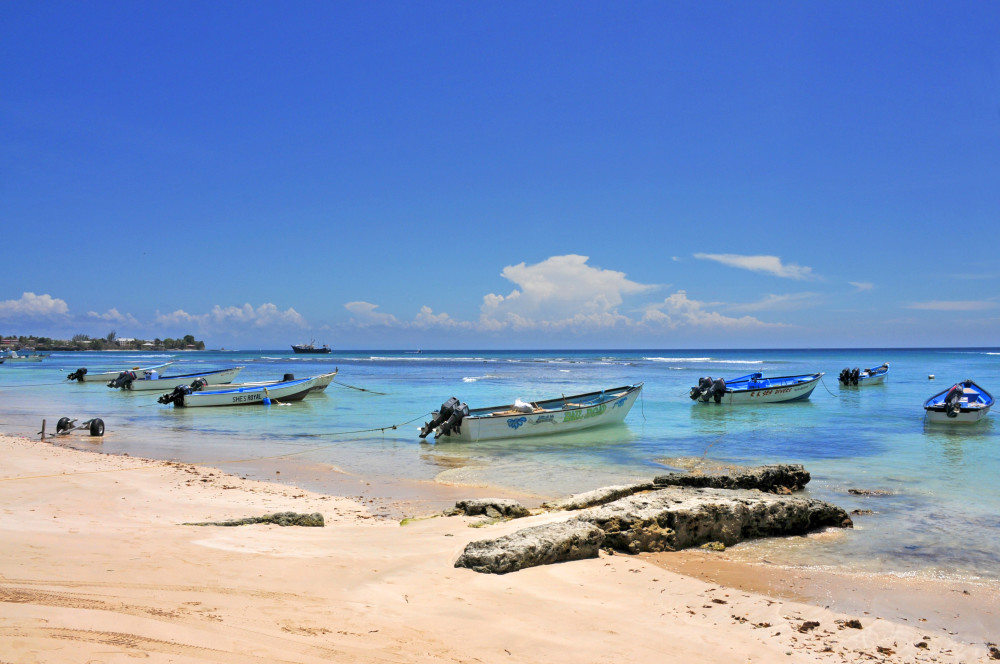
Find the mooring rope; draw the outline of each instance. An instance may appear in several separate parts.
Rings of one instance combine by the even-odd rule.
[[[826,390],[835,398],[839,398],[839,395],[835,394],[826,386],[825,381],[821,376],[820,381]]]
[[[381,392],[376,391],[350,385],[335,380],[331,383],[352,389],[373,394],[382,395],[387,395],[387,393]]]

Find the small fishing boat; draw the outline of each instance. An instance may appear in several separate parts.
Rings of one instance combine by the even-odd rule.
[[[524,402],[519,399],[512,404],[486,408],[470,409],[456,398],[449,399],[420,430],[419,437],[424,438],[433,432],[436,440],[446,440],[470,442],[569,432],[623,421],[641,392],[643,383],[535,402]]]
[[[933,396],[924,403],[924,408],[929,421],[935,423],[973,423],[985,418],[989,412],[994,400],[990,394],[971,380],[967,380],[951,387]]]
[[[158,372],[154,369],[138,372],[132,370],[120,372],[118,376],[106,384],[110,388],[121,388],[122,390],[139,391],[165,390],[174,385],[183,384],[189,384],[199,378],[204,378],[209,385],[230,384],[242,370],[243,366],[217,370],[186,374],[160,376]]]
[[[332,352],[328,345],[325,344],[321,347],[317,348],[314,343],[314,339],[307,344],[300,344],[292,345],[293,352],[299,354],[328,354]]]
[[[887,362],[876,368],[867,368],[863,370],[857,367],[853,369],[846,368],[841,371],[838,378],[841,385],[848,386],[862,386],[880,384],[884,383],[889,372],[889,363]]]
[[[824,373],[819,373],[769,378],[764,378],[762,373],[758,372],[730,380],[719,378],[714,380],[710,377],[700,377],[698,386],[692,387],[689,395],[692,400],[706,403],[711,401],[727,404],[746,404],[779,403],[808,399]]]
[[[15,350],[11,349],[0,361],[5,360],[9,362],[40,362],[48,355],[35,352],[33,352],[26,354],[20,354]]]
[[[236,384],[228,385],[227,389],[232,388],[236,388],[262,386],[270,386],[278,383],[296,380],[294,374],[284,374],[282,379],[267,381],[248,382]],[[313,377],[316,381],[310,392],[313,393],[324,391],[337,375],[338,371],[336,371],[318,375]]]
[[[204,385],[199,382],[204,379],[198,379],[191,385],[177,385],[173,391],[159,397],[158,402],[164,404],[172,403],[177,407],[229,406],[244,405],[269,405],[273,403],[284,403],[302,400],[314,387],[317,379],[314,377],[274,383],[269,385],[252,385],[244,387],[219,386],[226,389],[203,390]]]
[[[118,377],[122,370],[108,371],[89,372],[87,368],[82,367],[67,375],[68,380],[84,383],[101,383],[106,384]],[[147,367],[132,367],[131,371],[139,373],[162,369],[173,364],[173,361]]]

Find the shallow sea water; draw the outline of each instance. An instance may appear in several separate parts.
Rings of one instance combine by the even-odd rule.
[[[865,350],[663,350],[403,352],[399,351],[336,352],[326,356],[307,356],[272,350],[163,353],[111,352],[54,353],[41,363],[0,364],[0,431],[35,437],[44,417],[50,432],[60,417],[104,419],[108,432],[101,442],[74,433],[65,440],[76,448],[208,464],[242,475],[273,480],[277,473],[315,491],[333,490],[333,467],[373,481],[408,480],[495,487],[544,499],[651,476],[692,463],[717,464],[802,463],[813,474],[807,493],[850,509],[872,510],[874,514],[855,517],[856,529],[804,538],[763,542],[741,547],[747,557],[764,556],[774,562],[867,572],[1000,580],[1000,494],[996,480],[1000,466],[1000,411],[975,425],[927,425],[921,403],[959,380],[970,378],[995,394],[1000,391],[1000,349]],[[579,393],[641,382],[646,386],[625,423],[573,434],[467,444],[421,441],[415,433],[430,412],[453,395],[475,407]],[[96,371],[154,364],[174,360],[166,374],[245,365],[238,380],[275,379],[288,372],[303,377],[339,368],[338,380],[323,393],[289,406],[179,409],[155,403],[158,393],[124,393],[101,385],[68,383],[64,376],[80,366]],[[808,402],[735,407],[691,402],[687,392],[700,376],[732,378],[755,371],[774,376],[827,372]],[[841,368],[874,366],[892,363],[886,385],[844,389],[836,379]],[[890,495],[865,497],[848,493],[850,488],[887,491]]]

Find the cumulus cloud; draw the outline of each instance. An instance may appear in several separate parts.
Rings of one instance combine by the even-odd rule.
[[[816,278],[811,268],[794,264],[783,264],[779,257],[766,255],[709,254],[705,253],[697,253],[693,255],[697,259],[715,261],[727,266],[771,274],[779,277],[800,280],[806,280]]]
[[[378,305],[362,301],[353,301],[343,306],[354,315],[354,322],[363,327],[374,325],[395,325],[399,322],[394,315],[376,311]]]
[[[953,301],[944,301],[936,300],[934,301],[919,302],[908,305],[909,309],[941,311],[975,311],[992,309],[998,306],[995,301],[983,300]]]
[[[0,301],[0,317],[9,318],[21,316],[31,318],[53,318],[67,315],[68,307],[65,301],[47,294],[37,295],[32,292],[24,292],[20,299]]]
[[[483,297],[479,324],[485,329],[508,327],[519,329],[550,327],[559,328],[575,325],[608,326],[627,320],[616,311],[627,296],[646,292],[657,287],[631,281],[621,272],[594,267],[587,264],[589,257],[572,254],[552,257],[531,266],[524,263],[505,267],[500,274],[518,287],[506,295],[491,293]]]
[[[695,300],[689,299],[685,290],[679,290],[660,303],[647,307],[643,320],[644,324],[656,325],[674,329],[681,326],[710,327],[745,328],[780,327],[783,325],[765,323],[752,316],[728,317],[714,311],[706,310],[705,303]]]
[[[130,313],[122,314],[116,308],[112,308],[102,314],[95,311],[87,311],[87,318],[129,325],[139,325],[139,321]]]
[[[192,314],[180,309],[167,314],[161,314],[157,311],[155,319],[158,325],[196,325],[201,330],[223,329],[227,326],[234,325],[250,326],[260,328],[276,326],[287,326],[308,327],[306,320],[292,308],[281,311],[273,303],[265,303],[256,308],[248,303],[241,306],[233,306],[223,307],[216,304],[209,312],[202,314]]]

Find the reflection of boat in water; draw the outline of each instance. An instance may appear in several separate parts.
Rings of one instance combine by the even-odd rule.
[[[867,368],[863,370],[856,367],[852,370],[848,368],[842,370],[838,378],[841,385],[848,386],[864,386],[884,383],[889,371],[889,363],[887,362],[880,366],[875,368]]]
[[[971,380],[967,380],[951,387],[933,396],[924,403],[924,407],[928,420],[935,423],[972,423],[977,422],[987,416],[994,400],[990,394]]]
[[[421,428],[419,437],[423,438],[433,432],[436,440],[472,441],[514,438],[577,431],[624,420],[642,389],[643,383],[613,388],[601,391],[528,403],[519,399],[509,405],[472,409],[454,397],[445,402],[434,414],[434,419]]]
[[[328,345],[325,344],[321,347],[317,348],[314,343],[314,339],[307,344],[300,344],[292,345],[293,352],[299,354],[328,354],[332,352]]]
[[[727,381],[720,378],[713,381],[711,377],[700,378],[698,386],[692,387],[689,395],[692,400],[704,402],[714,401],[716,403],[739,404],[776,403],[808,399],[821,377],[823,373],[767,378],[763,378],[763,374],[758,372]]]

